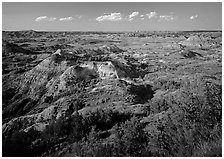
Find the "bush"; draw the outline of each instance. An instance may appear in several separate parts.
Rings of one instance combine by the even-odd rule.
[[[110,109],[105,110],[101,109],[98,109],[94,112],[90,112],[92,113],[88,116],[84,118],[85,125],[88,125],[89,127],[96,126],[96,129],[99,130],[107,130],[113,127],[116,123],[125,121],[131,117],[131,115],[130,114],[126,114],[120,113],[117,111],[113,111]],[[90,128],[89,130],[91,130]]]
[[[35,131],[34,130],[27,133],[26,133],[22,131],[15,131],[10,137],[3,139],[2,146],[3,154],[2,152],[3,157],[30,157],[34,155],[34,150],[30,147],[32,141],[39,137],[39,134]]]
[[[92,128],[86,140],[87,141],[81,141],[75,144],[76,145],[73,149],[73,152],[75,156],[88,156],[88,157],[92,156],[96,157],[117,156],[121,157],[122,156],[139,156],[142,152],[144,149],[147,140],[146,135],[143,130],[143,125],[140,123],[138,118],[134,117],[124,123],[118,124],[115,125],[112,129],[112,133],[115,137],[110,140],[111,139],[100,139],[98,133],[98,132],[95,127]]]
[[[217,140],[221,137],[221,107],[221,86],[212,82],[203,79],[197,75],[185,79],[184,84],[178,92],[168,94],[164,97],[156,102],[153,103],[150,116],[152,120],[147,127],[147,131],[150,137],[149,139],[149,143],[147,147],[147,152],[151,152],[152,156],[193,156],[195,151],[200,151],[205,143],[210,144]],[[210,152],[210,150],[206,150],[206,152]],[[221,153],[217,152],[218,156]],[[208,153],[203,153],[203,155],[207,154]],[[162,116],[162,110],[164,114]]]
[[[114,112],[111,110],[97,110],[96,112],[92,112],[89,116],[85,117],[83,117],[77,113],[75,115],[71,116],[64,116],[55,121],[51,121],[50,126],[49,124],[43,133],[42,131],[42,138],[46,143],[48,148],[46,150],[54,145],[60,141],[58,140],[65,137],[65,141],[69,143],[80,142],[83,140],[88,142],[89,140],[89,134],[91,131],[93,126],[97,132],[107,130],[111,128],[118,122],[124,121],[129,118],[130,118],[130,115],[122,114],[117,113],[119,112]],[[105,136],[106,135],[101,135],[101,137]]]
[[[136,117],[132,117],[132,118],[119,126],[117,124],[112,130],[113,134],[115,134],[115,139],[114,137],[113,141],[115,152],[117,152],[116,156],[140,156],[146,145],[147,141],[147,137],[144,131],[143,132],[144,125],[140,123],[140,119]]]

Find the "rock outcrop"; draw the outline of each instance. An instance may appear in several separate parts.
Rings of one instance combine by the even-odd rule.
[[[203,43],[202,44],[202,40],[199,36],[195,35],[196,36],[191,36],[187,39],[185,40],[180,42],[179,44],[186,47],[195,47],[200,48],[201,47]]]
[[[92,81],[92,79],[107,80],[117,80],[121,77],[125,77],[126,75],[125,69],[121,70],[121,63],[119,67],[116,62],[114,65],[112,61],[97,61],[83,62],[82,64],[71,62],[72,60],[65,57],[69,54],[59,49],[49,57],[47,57],[30,71],[26,72],[19,77],[20,81],[17,85],[18,93],[14,96],[9,104],[3,111],[4,116],[11,116],[24,115],[19,117],[15,118],[4,124],[3,129],[4,134],[7,134],[13,128],[16,123],[22,123],[29,120],[29,124],[25,126],[22,124],[21,128],[26,132],[32,129],[39,131],[43,131],[48,123],[50,119],[55,119],[60,117],[63,113],[63,112],[70,108],[63,104],[61,106],[53,103],[59,101],[66,103],[64,97],[71,95],[84,88],[77,88],[79,87],[84,87],[78,84]],[[105,88],[110,85],[103,83]],[[109,51],[114,51],[113,49],[105,48]],[[37,113],[33,110],[38,110],[42,112]],[[15,112],[23,112],[21,115]],[[105,50],[104,46],[101,50]],[[104,91],[108,91],[106,88]],[[116,51],[120,51],[119,49]],[[122,90],[123,88],[119,88]],[[13,114],[15,113],[18,115]]]
[[[87,62],[81,65],[81,67],[87,67],[89,69],[94,71],[98,73],[100,78],[103,79],[111,78],[116,79],[118,79],[120,74],[121,75],[124,74],[121,70],[119,70],[111,63],[113,62],[108,61],[106,62]]]

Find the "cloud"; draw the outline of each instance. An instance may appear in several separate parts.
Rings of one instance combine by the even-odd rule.
[[[47,18],[47,16],[41,16],[39,17],[38,17],[34,20],[37,22],[43,20]]]
[[[38,17],[34,20],[37,22],[44,21],[54,21],[58,18],[53,17],[41,16],[42,17]]]
[[[132,21],[134,19],[132,18],[136,16],[140,13],[138,12],[133,12],[133,13],[129,15],[129,21]]]
[[[176,19],[176,17],[172,15],[160,15],[159,17],[159,21],[171,21]]]
[[[161,21],[171,21],[176,19],[177,17],[176,15],[175,17],[171,11],[170,15],[159,15],[157,12],[153,11],[144,15],[148,17],[148,19],[150,19],[154,18],[158,19],[159,23]],[[141,18],[143,21],[143,16],[141,15],[142,18]]]
[[[140,15],[140,19],[143,20],[146,18],[144,16],[146,15]]]
[[[63,21],[69,21],[73,20],[73,17],[63,17],[65,18],[61,18],[58,20]]]
[[[191,16],[189,19],[192,20],[198,17],[197,13],[196,15]]]
[[[154,16],[156,18],[157,17],[157,13],[154,11],[146,14],[145,14],[148,18],[149,19],[153,18]]]
[[[51,22],[57,20],[57,18],[55,17],[39,16],[41,17],[37,17],[35,20],[36,22],[45,21]],[[70,16],[71,17],[68,17],[58,18],[59,21],[69,21],[74,19],[74,18]],[[81,18],[83,17],[81,16],[75,16],[80,19]]]
[[[139,12],[135,11],[133,12],[129,15],[125,16],[122,14],[118,12],[119,13],[103,13],[105,14],[96,18],[97,21],[120,21],[122,20],[127,21],[131,21],[135,18],[134,17],[138,16],[138,15],[140,16],[138,17],[142,20],[146,19],[146,17],[149,19],[156,18],[154,19],[158,19],[159,23],[161,21],[172,21],[177,19],[177,16],[173,15],[175,14],[171,12],[169,15],[161,15],[154,11],[152,11],[148,13],[140,15],[139,15]]]
[[[122,20],[122,17],[121,13],[109,13],[111,14],[107,14],[102,16],[100,16],[95,19],[100,22],[103,21],[118,21]]]
[[[47,19],[49,20],[47,21],[54,21],[58,18],[53,17],[51,17]]]

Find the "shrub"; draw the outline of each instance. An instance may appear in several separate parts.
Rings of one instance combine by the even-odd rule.
[[[33,153],[33,149],[30,146],[32,141],[39,137],[38,133],[35,131],[31,131],[28,133],[26,133],[22,131],[16,131],[10,136],[12,137],[5,138],[2,143],[2,148],[3,154],[2,152],[3,157],[30,157],[34,155]]]
[[[212,82],[202,79],[201,76],[196,75],[185,79],[184,83],[181,89],[176,93],[171,93],[151,105],[156,108],[151,109],[151,113],[156,113],[151,115],[152,120],[149,124],[147,131],[149,135],[149,143],[147,147],[147,152],[151,152],[152,156],[193,156],[195,151],[200,151],[205,143],[210,144],[219,139],[221,135],[221,129],[219,125],[221,125],[221,86]],[[166,115],[159,115],[163,110]],[[210,152],[210,149],[205,151]],[[219,150],[217,153],[219,154]]]
[[[117,156],[139,156],[142,152],[144,149],[147,140],[146,135],[143,130],[143,126],[139,121],[138,117],[134,117],[129,120],[125,122],[120,124],[121,125],[117,124],[112,128],[112,134],[116,136],[110,140],[111,139],[100,139],[96,127],[92,127],[92,128],[86,140],[87,141],[81,141],[75,144],[75,146],[73,149],[73,153],[77,156],[92,156],[96,157]]]

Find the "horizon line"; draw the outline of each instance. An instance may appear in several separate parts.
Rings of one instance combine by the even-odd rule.
[[[206,29],[190,30],[141,30],[125,31],[102,31],[96,30],[98,31],[80,30],[50,30],[52,31],[46,30],[40,30],[28,29],[26,30],[2,30],[2,32],[8,32],[12,31],[13,32],[28,31],[43,32],[178,32],[189,31],[187,32],[194,31],[192,32],[200,31],[213,32],[217,32],[221,31],[222,33],[222,29]]]

